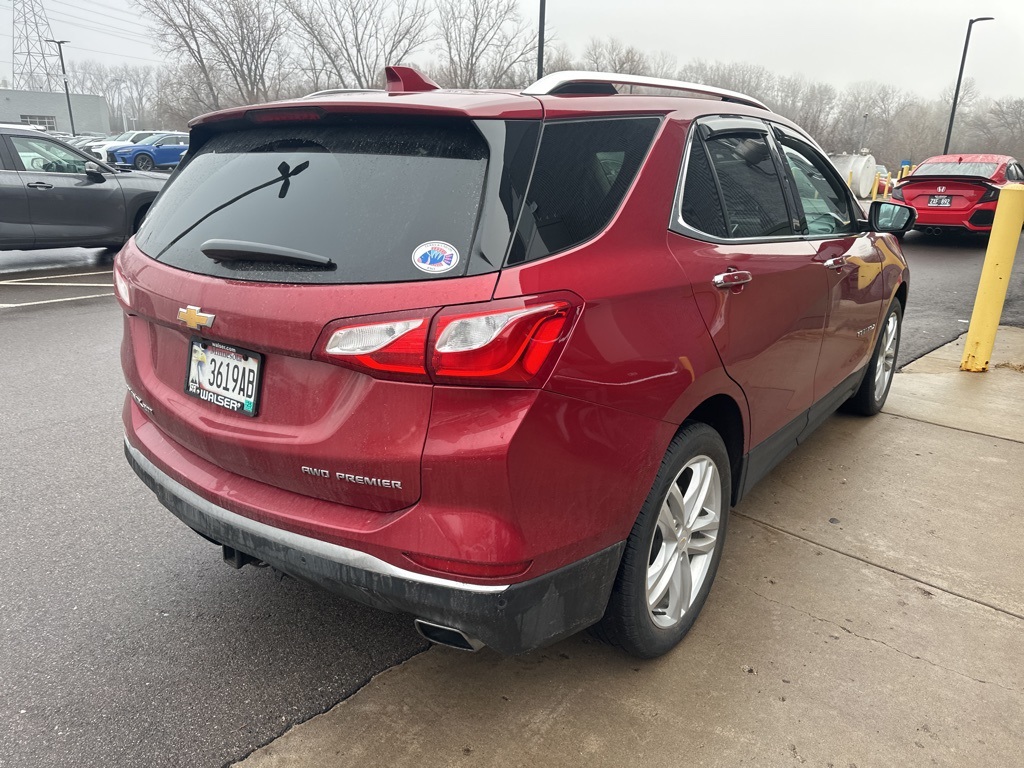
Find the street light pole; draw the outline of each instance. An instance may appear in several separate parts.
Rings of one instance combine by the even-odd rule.
[[[58,49],[68,110],[72,136],[76,135],[71,102],[68,80],[65,67],[65,63],[63,58],[62,45],[71,42],[66,40],[60,40],[46,39],[45,41],[57,45]]]
[[[546,0],[540,0],[539,21],[538,47],[537,64],[537,79],[539,80],[543,77],[544,63],[544,42],[545,24]]]
[[[971,30],[974,23],[990,20],[994,20],[994,17],[978,17],[969,20],[960,66],[956,83],[944,147],[943,154],[948,154],[954,122],[955,115],[966,61],[971,34]]]

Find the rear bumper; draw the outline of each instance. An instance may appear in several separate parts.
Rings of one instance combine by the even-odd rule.
[[[196,532],[266,562],[281,571],[361,603],[390,612],[406,613],[433,623],[457,629],[504,654],[521,653],[543,646],[579,631],[596,622],[604,613],[625,543],[621,542],[587,557],[529,581],[508,585],[470,584],[407,571],[361,551],[280,529],[231,512],[199,496],[162,471],[125,439],[125,451],[129,464],[165,507]]]
[[[940,229],[960,229],[975,232],[987,232],[991,230],[992,220],[997,202],[978,204],[970,209],[956,211],[940,208],[918,207],[915,229],[935,228]]]

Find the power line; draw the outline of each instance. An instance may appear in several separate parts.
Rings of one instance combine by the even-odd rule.
[[[151,58],[130,55],[115,51],[102,51],[75,45],[68,45],[69,48],[96,53],[140,60],[158,64],[167,64],[166,60],[159,60]]]
[[[131,18],[126,18],[128,12],[124,11],[117,15],[96,10],[91,10],[90,13],[96,15],[107,17],[116,21],[123,22]],[[82,10],[80,6],[70,3],[65,0],[46,0],[47,3],[55,3],[61,5],[63,5],[76,10]],[[99,4],[94,1],[93,0],[93,4]]]
[[[132,41],[145,43],[150,40],[142,35],[126,31],[118,30],[113,30],[100,26],[95,25],[92,20],[66,13],[62,11],[52,11],[50,15],[56,18],[59,22],[72,24],[76,27],[98,32]]]

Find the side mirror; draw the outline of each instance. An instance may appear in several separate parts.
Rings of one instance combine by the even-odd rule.
[[[869,230],[877,232],[900,233],[905,232],[912,228],[916,221],[916,210],[911,206],[885,201],[873,201],[869,209]]]
[[[102,169],[97,163],[91,161],[87,161],[85,165],[85,171],[86,175],[90,180],[101,183],[106,181],[106,179]]]

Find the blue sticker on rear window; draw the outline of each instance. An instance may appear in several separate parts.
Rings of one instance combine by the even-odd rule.
[[[442,273],[450,271],[459,264],[459,254],[457,249],[449,243],[441,241],[430,241],[420,245],[412,252],[412,262],[417,269],[429,273]]]

